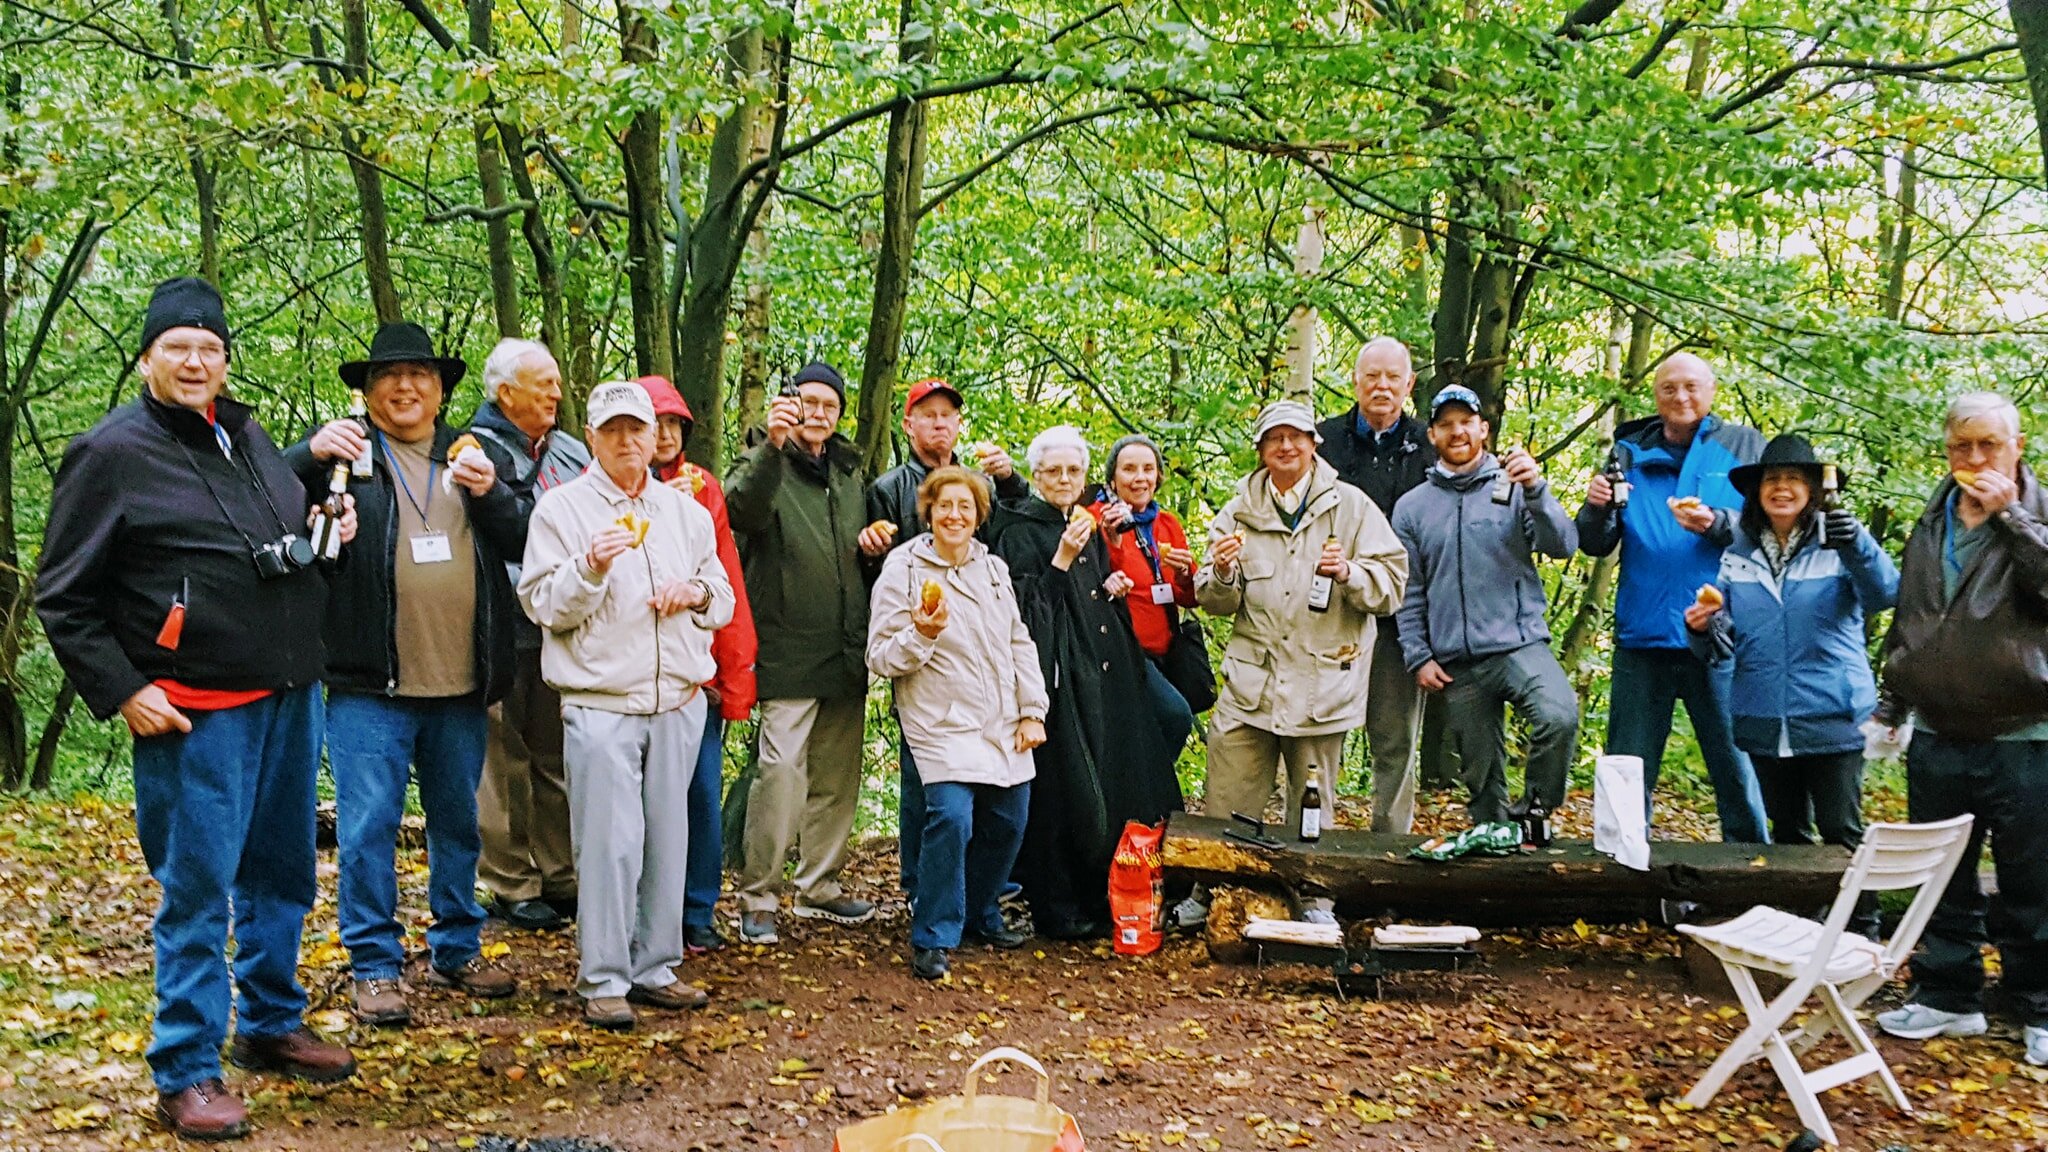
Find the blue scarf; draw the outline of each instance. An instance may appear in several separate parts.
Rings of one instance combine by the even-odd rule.
[[[1161,510],[1155,499],[1142,510],[1132,509],[1129,522],[1135,529],[1140,550],[1145,557],[1152,570],[1155,583],[1162,582],[1163,578],[1159,551],[1154,533],[1154,525]]]

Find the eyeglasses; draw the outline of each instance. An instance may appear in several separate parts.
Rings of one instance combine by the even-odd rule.
[[[216,364],[224,361],[227,354],[225,346],[217,341],[203,342],[170,341],[157,343],[155,353],[175,364],[183,363],[196,356],[203,364]]]
[[[799,411],[807,416],[813,414],[836,418],[842,407],[834,401],[802,398],[798,400]]]
[[[1085,475],[1085,468],[1080,465],[1041,465],[1033,470],[1033,474],[1051,479],[1058,479],[1080,477]]]
[[[2011,441],[2006,437],[1989,437],[1972,440],[1963,440],[1951,439],[1946,441],[1945,448],[1947,454],[1954,456],[1971,454],[1973,450],[1988,455],[1994,455],[2003,450]]]

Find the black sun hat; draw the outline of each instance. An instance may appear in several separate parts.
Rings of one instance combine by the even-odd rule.
[[[367,358],[345,362],[339,366],[339,375],[351,389],[364,390],[373,367],[396,363],[420,363],[436,368],[446,397],[466,374],[466,364],[460,359],[441,356],[435,350],[432,339],[425,329],[413,322],[401,321],[381,325],[375,334]]]
[[[1807,473],[1811,485],[1817,492],[1821,484],[1825,464],[1816,455],[1811,445],[1804,437],[1794,433],[1786,433],[1773,438],[1765,447],[1757,463],[1739,466],[1729,471],[1729,482],[1747,499],[1753,499],[1765,471],[1774,467],[1799,467]],[[1841,472],[1837,468],[1837,484],[1843,483]]]

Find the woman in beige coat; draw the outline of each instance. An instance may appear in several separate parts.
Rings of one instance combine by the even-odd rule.
[[[940,979],[948,972],[948,955],[967,935],[996,947],[1015,948],[1026,938],[1005,928],[996,902],[1022,842],[1034,769],[1030,750],[1044,742],[1048,701],[1035,645],[1022,621],[1007,565],[973,537],[990,510],[988,490],[973,472],[952,465],[932,472],[918,488],[918,513],[932,529],[890,553],[872,592],[867,664],[874,674],[892,679],[903,736],[919,767],[926,798],[912,925],[912,968],[921,979]]]

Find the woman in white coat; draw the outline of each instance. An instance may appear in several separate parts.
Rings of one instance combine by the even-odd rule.
[[[1023,623],[1007,566],[973,536],[990,512],[988,490],[974,473],[953,465],[933,471],[918,489],[919,513],[932,530],[890,553],[872,593],[867,663],[874,674],[892,679],[903,736],[918,764],[926,799],[912,926],[912,968],[921,979],[940,979],[949,971],[949,954],[967,936],[996,947],[1016,948],[1025,938],[1004,928],[996,900],[1021,847],[1034,768],[1030,750],[1043,742],[1048,701],[1035,646]]]

